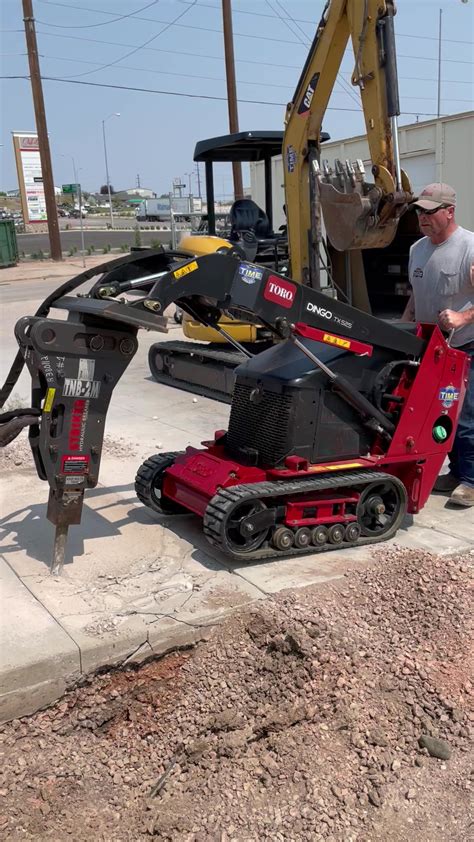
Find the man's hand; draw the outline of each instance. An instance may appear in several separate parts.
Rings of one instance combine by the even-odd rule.
[[[473,322],[474,308],[471,308],[463,312],[459,312],[448,309],[441,311],[438,317],[440,327],[444,330],[448,330],[457,329]]]

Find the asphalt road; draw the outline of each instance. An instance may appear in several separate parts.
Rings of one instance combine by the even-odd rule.
[[[136,244],[136,232],[132,230],[124,230],[118,231],[85,229],[84,234],[85,249],[92,247],[99,253],[108,246],[118,249],[123,245],[129,247]],[[45,253],[49,252],[49,239],[47,233],[31,234],[17,234],[19,256],[37,254],[41,251]],[[153,242],[159,242],[165,244],[171,243],[171,231],[142,230],[140,233],[141,245],[147,245],[151,246]],[[69,253],[72,248],[81,249],[81,235],[80,230],[74,230],[66,231],[62,230],[60,235],[63,253]]]

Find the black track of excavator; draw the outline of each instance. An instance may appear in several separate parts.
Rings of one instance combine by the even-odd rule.
[[[148,359],[152,376],[158,382],[206,397],[230,404],[235,380],[235,368],[248,359],[245,354],[219,344],[209,344],[180,341],[154,343],[150,348]],[[261,343],[257,346],[253,345],[253,354],[268,347],[268,343]]]

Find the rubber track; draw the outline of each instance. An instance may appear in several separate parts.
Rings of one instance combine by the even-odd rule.
[[[172,465],[177,457],[183,454],[183,450],[179,452],[169,452],[153,455],[143,462],[137,472],[135,480],[135,491],[138,498],[145,506],[156,512],[160,513],[169,514],[166,510],[156,506],[149,492],[150,483],[154,475],[159,471],[163,471]]]
[[[338,544],[325,543],[322,547],[311,546],[303,549],[293,547],[286,551],[279,551],[272,547],[258,549],[250,553],[233,553],[222,539],[226,516],[236,503],[257,498],[274,497],[289,497],[296,494],[367,484],[371,482],[389,480],[404,487],[402,483],[393,475],[376,471],[364,471],[306,480],[266,482],[235,486],[219,491],[211,500],[204,515],[203,524],[203,531],[210,543],[237,561],[250,561],[274,558],[283,558],[357,547],[387,540],[393,536],[399,528],[399,524],[384,534],[382,538],[361,537],[355,542],[342,542]]]
[[[192,342],[178,341],[172,341],[160,343],[155,343],[151,348],[155,350],[161,349],[165,352],[181,353],[187,356],[191,353],[195,354],[221,362],[225,362],[236,365],[248,358],[242,353],[240,353],[235,350],[219,350],[214,347],[209,348],[209,345]]]
[[[190,353],[197,354],[210,360],[207,367],[211,368],[211,363],[216,365],[221,370],[224,365],[233,369],[247,360],[246,356],[235,351],[213,350],[195,343],[180,341],[175,342],[157,343],[150,347],[149,354],[149,365],[152,376],[158,382],[196,394],[230,404],[232,399],[232,394],[228,392],[193,383],[191,381],[178,379],[156,368],[154,358],[161,352],[177,356],[188,357]]]

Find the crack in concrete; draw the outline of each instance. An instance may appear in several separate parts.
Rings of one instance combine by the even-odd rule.
[[[175,615],[168,613],[164,613],[152,611],[143,611],[131,609],[124,612],[121,612],[115,616],[133,616],[138,615],[155,617],[155,620],[152,620],[150,624],[152,624],[163,618],[168,618],[177,622],[196,629],[203,628],[208,628],[216,625],[216,621],[201,624],[193,623],[177,617]]]
[[[54,616],[41,599],[30,588],[23,578],[21,578],[2,553],[1,557],[6,564],[15,576],[31,595],[43,608],[51,618],[61,629],[77,648],[79,659],[79,671],[82,676],[83,673],[83,661],[81,647],[66,628],[62,624],[58,618]]]
[[[143,647],[148,647],[152,656],[155,654],[153,648],[150,643],[148,637],[148,633],[146,640],[141,643],[137,645],[137,647],[122,660],[117,666],[119,668],[126,666],[130,659],[134,657]]]

